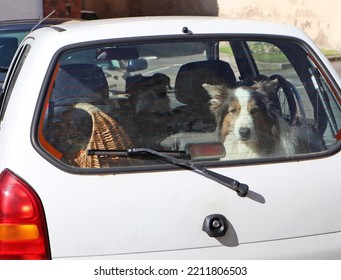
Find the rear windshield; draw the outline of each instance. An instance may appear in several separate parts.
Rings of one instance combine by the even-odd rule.
[[[262,161],[283,160],[312,157],[333,150],[340,136],[339,129],[341,123],[339,97],[314,58],[304,46],[290,40],[238,38],[193,39],[189,41],[169,41],[127,44],[112,44],[73,49],[63,52],[55,65],[49,82],[36,136],[41,147],[49,157],[62,164],[74,168],[123,168],[135,170],[152,166],[164,167],[167,161],[146,151],[142,153],[131,153],[131,148],[144,148],[173,156],[210,164],[237,164]]]

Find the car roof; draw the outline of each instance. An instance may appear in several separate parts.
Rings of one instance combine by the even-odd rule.
[[[284,35],[301,33],[301,31],[293,26],[270,22],[255,20],[250,20],[228,19],[219,17],[197,16],[154,16],[150,17],[134,17],[126,18],[104,19],[95,21],[75,22],[71,23],[67,22],[59,26],[68,32],[77,29],[84,29],[93,30],[101,28],[105,29],[117,26],[128,27],[122,33],[131,32],[145,34],[159,34],[182,33],[182,28],[179,30],[178,26],[186,27],[183,25],[186,24],[189,30],[195,34],[196,32],[215,33],[248,33],[271,34],[277,35],[282,34]],[[152,27],[147,30],[141,27]]]
[[[29,30],[39,23],[42,19],[22,19],[18,20],[14,20],[0,21],[0,31],[21,30]],[[42,21],[40,25],[43,26],[57,25],[65,22],[70,20],[72,19],[66,18],[49,18]]]
[[[311,47],[315,52],[319,52],[319,50],[311,39],[301,30],[293,26],[270,22],[245,20],[229,19],[218,17],[192,16],[155,16],[151,17],[136,17],[122,18],[102,19],[90,21],[71,21],[65,22],[60,25],[37,29],[28,36],[33,39],[32,43],[39,46],[40,51],[49,49],[48,54],[49,55],[64,47],[79,44],[92,44],[92,42],[103,42],[115,39],[137,40],[142,39],[145,41],[152,40],[166,36],[174,36],[178,39],[182,36],[188,40],[192,35],[199,36],[231,36],[238,38],[243,35],[258,38],[268,36],[273,36],[293,39],[303,41]]]

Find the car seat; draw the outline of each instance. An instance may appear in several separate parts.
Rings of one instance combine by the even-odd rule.
[[[177,123],[174,126],[178,125],[178,131],[213,131],[216,127],[215,120],[209,109],[209,104],[210,97],[206,90],[202,86],[203,83],[218,85],[225,85],[229,87],[236,87],[236,77],[229,63],[218,60],[209,60],[205,61],[190,62],[181,66],[177,74],[175,82],[175,96],[178,101],[185,105],[174,109],[174,114],[180,114],[182,120],[177,120],[177,122],[182,121],[181,124]]]
[[[175,96],[178,101],[185,104],[174,109],[173,112],[172,124],[168,124],[173,128],[173,134],[161,141],[160,145],[166,150],[185,150],[189,144],[198,143],[215,143],[219,141],[216,131],[216,122],[214,117],[209,108],[210,96],[201,84],[224,85],[232,88],[237,86],[235,75],[228,62],[216,60],[207,60],[187,63],[181,66],[176,77],[175,84]]]
[[[48,111],[46,121],[44,127],[44,136],[63,156],[63,161],[68,161],[76,157],[75,154],[85,147],[89,141],[92,130],[92,121],[90,115],[80,109],[76,108],[76,104],[81,103],[88,103],[92,105],[98,106],[101,110],[106,111],[110,109],[109,98],[109,93],[108,84],[103,70],[98,66],[91,64],[66,64],[59,67],[48,104]]]
[[[107,81],[103,70],[98,66],[91,64],[64,64],[66,65],[61,65],[57,74],[54,86],[50,100],[55,105],[64,105],[82,102],[88,102],[94,104],[104,104],[109,98],[109,90]]]

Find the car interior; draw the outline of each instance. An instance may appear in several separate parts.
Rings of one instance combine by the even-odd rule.
[[[59,161],[68,166],[86,168],[146,166],[168,163],[154,156],[132,157],[123,152],[132,147],[143,147],[185,158],[189,160],[220,164],[234,164],[233,160],[229,161],[217,132],[217,121],[210,108],[211,97],[202,85],[206,84],[224,86],[232,89],[249,86],[267,80],[277,80],[276,93],[270,95],[269,99],[283,119],[295,130],[300,144],[305,146],[305,151],[284,159],[314,156],[332,149],[336,142],[340,124],[340,110],[335,93],[309,52],[300,44],[286,40],[234,38],[230,39],[220,38],[214,40],[210,38],[180,42],[176,41],[164,43],[95,46],[82,49],[69,50],[61,54],[54,70],[55,75],[51,75],[42,112],[43,116],[38,135],[38,139],[46,151]],[[88,149],[117,151],[117,155],[88,155]],[[237,163],[266,160],[270,158],[249,159],[241,156]],[[278,157],[269,160],[284,160]]]

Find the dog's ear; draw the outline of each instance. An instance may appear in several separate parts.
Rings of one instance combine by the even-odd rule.
[[[202,86],[208,93],[212,99],[212,100],[217,99],[220,101],[223,97],[225,97],[228,92],[226,86],[220,85],[214,85],[208,84],[204,83],[206,84],[202,84]]]
[[[272,80],[269,80],[271,81],[267,83],[266,88],[268,92],[272,92],[273,93],[277,92],[277,89],[279,82],[277,78],[276,78]]]
[[[227,87],[223,85],[202,84],[203,88],[207,91],[211,98],[209,102],[211,112],[218,118],[221,112],[227,98],[228,92],[229,91]]]
[[[267,95],[278,92],[277,91],[278,81],[278,79],[276,78],[272,80],[268,79],[265,79],[255,83],[255,84],[251,86],[251,88],[257,91]]]

